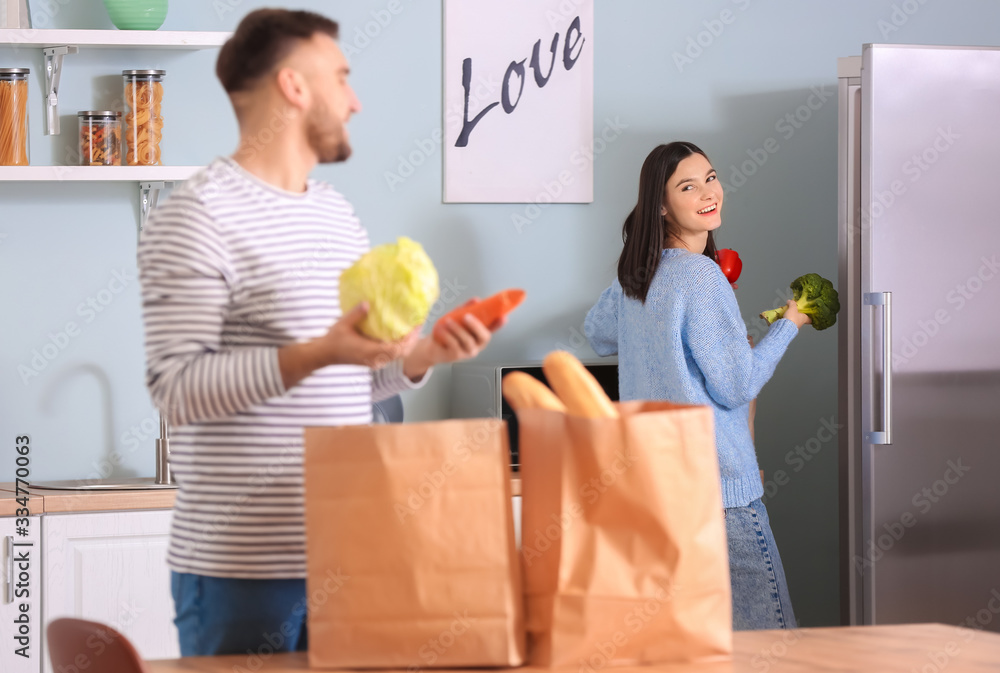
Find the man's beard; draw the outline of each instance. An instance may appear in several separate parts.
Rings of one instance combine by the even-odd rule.
[[[327,107],[315,107],[309,112],[306,122],[307,141],[317,156],[319,163],[325,164],[345,161],[351,154],[352,150],[348,141],[343,123],[331,116]]]

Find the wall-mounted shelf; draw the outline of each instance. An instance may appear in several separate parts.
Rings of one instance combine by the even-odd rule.
[[[50,181],[54,182],[65,181],[95,181],[168,182],[185,180],[203,167],[199,166],[0,166],[0,182],[9,181]]]
[[[58,93],[65,55],[77,54],[82,49],[126,49],[131,48],[181,50],[197,50],[221,47],[232,34],[227,32],[182,31],[33,29],[0,29],[0,48],[41,48],[45,60],[44,85],[46,112],[46,135],[59,135]],[[135,167],[123,166],[30,166],[6,167],[0,166],[0,182],[59,182],[63,181],[102,182],[138,182],[140,211],[139,216],[139,232],[145,225],[149,212],[156,204],[160,190],[176,182],[186,180],[202,167],[198,166]]]
[[[41,29],[0,29],[0,46],[42,48],[62,46],[72,46],[103,49],[110,48],[153,48],[183,50],[193,50],[220,47],[232,34],[227,32],[180,31],[148,31]]]
[[[42,48],[45,62],[46,122],[45,135],[57,135],[61,132],[58,114],[58,93],[65,55],[78,53],[80,48],[93,49],[152,48],[178,50],[196,50],[220,47],[231,34],[223,32],[175,31],[142,31],[53,29],[49,30],[19,29],[0,29],[0,46],[35,48]]]
[[[186,180],[203,167],[199,166],[7,166],[0,166],[0,183],[5,182],[133,182],[138,183],[139,195],[139,233],[145,226],[151,209],[156,206],[160,190],[172,186],[174,182]]]

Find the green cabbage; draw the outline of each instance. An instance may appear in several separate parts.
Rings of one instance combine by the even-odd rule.
[[[439,294],[439,279],[435,267],[420,244],[401,236],[396,243],[377,246],[363,256],[340,276],[340,306],[345,314],[365,300],[369,303],[369,313],[360,325],[361,332],[377,341],[397,341],[425,322],[431,308]]]

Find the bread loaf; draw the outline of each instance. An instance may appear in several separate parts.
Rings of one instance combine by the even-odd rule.
[[[503,377],[502,384],[502,393],[515,412],[525,409],[532,408],[548,409],[565,413],[568,409],[553,392],[541,382],[528,374],[520,371],[514,371]]]
[[[550,385],[565,406],[569,414],[591,418],[618,418],[619,414],[616,408],[595,378],[576,357],[565,351],[553,351],[546,356],[543,363],[543,370]]]

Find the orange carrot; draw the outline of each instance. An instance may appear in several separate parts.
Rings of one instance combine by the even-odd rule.
[[[467,305],[456,308],[438,320],[433,329],[433,333],[436,340],[443,345],[447,331],[444,326],[445,322],[450,319],[462,325],[465,315],[470,314],[474,316],[488,328],[509,313],[521,303],[525,297],[525,292],[520,289],[507,289],[483,300],[477,300]]]

